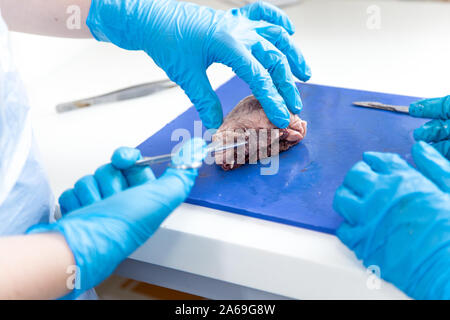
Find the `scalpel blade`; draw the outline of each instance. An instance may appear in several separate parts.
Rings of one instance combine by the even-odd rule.
[[[379,102],[367,101],[360,101],[356,102],[353,102],[353,105],[361,107],[371,108],[384,110],[389,111],[409,114],[409,106],[404,106],[392,105],[384,104]]]

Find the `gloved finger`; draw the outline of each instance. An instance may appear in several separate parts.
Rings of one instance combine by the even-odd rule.
[[[374,173],[368,164],[362,161],[356,163],[346,175],[344,180],[343,185],[355,193],[362,198],[371,192],[376,184],[378,175]]]
[[[128,187],[127,182],[121,171],[117,169],[111,164],[107,164],[98,168],[95,172],[94,176],[97,182],[102,198],[105,198],[122,191]]]
[[[171,168],[170,166],[159,179],[145,186],[145,189],[152,193],[148,197],[154,197],[156,187],[157,193],[159,194],[158,201],[166,207],[172,210],[184,201],[190,192],[193,186],[198,173],[198,169],[180,169],[181,166],[189,167],[196,166],[198,163],[203,161],[207,154],[206,142],[200,138],[193,138],[184,144],[175,154],[172,158]]]
[[[269,72],[276,87],[283,98],[287,106],[292,113],[297,114],[302,110],[303,105],[297,88],[294,81],[289,65],[285,56],[276,48],[270,43],[262,39],[262,41],[256,43],[252,48],[252,52],[254,55]]]
[[[68,189],[62,193],[58,200],[60,207],[62,216],[74,210],[78,209],[82,206],[81,205],[73,189]]]
[[[197,137],[190,140],[183,144],[181,148],[176,152],[172,159],[171,163],[172,167],[186,167],[188,168],[193,167],[197,167],[201,166],[202,162],[205,158],[207,154],[206,142],[202,139]]]
[[[416,141],[422,140],[426,142],[436,142],[447,139],[450,139],[450,120],[431,120],[420,127],[414,130],[413,136]]]
[[[360,241],[360,237],[356,235],[356,231],[357,227],[355,227],[345,222],[343,222],[336,231],[336,236],[339,238],[341,242],[345,244],[349,249],[354,250],[357,245],[358,245]]]
[[[158,214],[163,216],[158,223],[147,224],[147,227],[155,227],[155,232],[158,225],[163,222],[165,216],[185,201],[195,183],[195,180],[198,175],[198,169],[180,169],[169,167],[161,176],[161,177],[150,183],[144,184],[136,188],[141,188],[141,192],[145,192],[140,194],[146,206],[147,212],[154,212],[152,219],[153,220],[157,219]]]
[[[209,129],[215,129],[219,128],[223,121],[223,113],[220,101],[212,87],[207,76],[206,71],[199,71],[195,73],[184,74],[184,79],[178,83],[188,96],[198,112],[204,126]]]
[[[437,119],[441,119],[443,120],[450,119],[450,95],[444,97],[438,98],[425,99],[415,102],[410,105],[409,112],[412,115],[416,117],[428,118]]]
[[[77,181],[73,189],[81,205],[82,206],[86,206],[101,200],[101,196],[98,184],[94,177],[92,175],[88,175],[83,177]]]
[[[256,32],[264,38],[269,41],[279,49],[282,53],[286,55],[292,72],[299,80],[304,81],[308,81],[311,76],[311,69],[306,63],[305,59],[303,55],[292,40],[289,35],[284,29],[277,26],[271,25],[267,25],[262,27],[256,28]]]
[[[390,153],[370,152],[364,152],[363,155],[363,159],[371,168],[374,172],[379,173],[386,174],[390,173],[394,170],[401,170],[408,169],[409,165],[397,154]]]
[[[240,13],[246,17],[251,20],[263,20],[282,27],[291,35],[295,32],[295,28],[292,22],[286,14],[285,12],[273,5],[260,1],[258,1],[238,9]]]
[[[126,147],[121,147],[116,149],[111,159],[111,162],[114,167],[121,170],[127,182],[129,187],[135,186],[155,180],[155,176],[153,172],[149,166],[134,166],[135,162],[143,158],[142,157],[141,153],[138,149]]]
[[[450,162],[442,156],[438,150],[424,142],[419,142],[414,144],[412,148],[412,155],[415,163],[420,172],[425,176],[436,184],[439,188],[445,192],[450,192]]]
[[[141,153],[138,149],[126,147],[119,147],[119,148],[115,150],[111,158],[111,162],[114,167],[121,170],[127,169],[133,167],[137,160],[141,159],[142,158]]]
[[[439,142],[433,144],[433,147],[437,150],[446,158],[450,160],[450,140],[447,140]]]
[[[290,122],[290,114],[286,105],[283,99],[278,92],[268,72],[245,47],[241,44],[233,42],[218,53],[218,62],[222,63],[232,68],[235,73],[243,80],[248,83],[255,97],[261,104],[269,120],[278,128],[287,128]]]
[[[359,224],[360,218],[363,214],[363,203],[359,197],[353,192],[344,186],[340,186],[337,190],[334,197],[333,206],[334,210],[340,214],[350,225],[354,225]]]
[[[150,182],[155,180],[156,178],[152,170],[149,166],[136,166],[122,171],[123,174],[127,182],[129,187],[133,187],[139,185]]]

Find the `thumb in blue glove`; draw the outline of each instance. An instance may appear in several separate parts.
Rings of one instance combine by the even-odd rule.
[[[382,278],[394,284],[410,296],[417,299],[450,299],[450,198],[449,189],[450,163],[432,147],[423,142],[419,142],[413,148],[412,153],[419,170],[414,169],[396,154],[368,152],[364,154],[363,161],[359,162],[347,173],[343,185],[336,191],[333,207],[345,220],[337,231],[337,235],[342,242],[355,252],[356,256],[363,261],[365,266],[377,265],[380,269]]]
[[[79,270],[76,283],[81,284],[65,298],[75,298],[84,291],[97,285],[112,273],[119,263],[134,251],[149,238],[172,211],[185,200],[193,185],[198,172],[194,169],[176,169],[175,166],[195,164],[206,156],[206,145],[204,141],[196,138],[186,143],[172,160],[174,167],[169,167],[160,178],[156,179],[149,167],[136,167],[132,165],[141,157],[137,149],[121,148],[114,153],[111,164],[100,167],[93,176],[85,176],[77,182],[74,188],[63,193],[59,200],[64,213],[64,217],[55,223],[34,226],[27,233],[50,232],[55,231],[63,234],[72,251]]]

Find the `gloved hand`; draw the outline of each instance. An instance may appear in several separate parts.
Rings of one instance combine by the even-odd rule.
[[[140,157],[139,150],[128,148],[120,148],[114,153],[111,164],[100,167],[93,176],[87,176],[79,180],[73,188],[63,193],[59,201],[65,216],[55,223],[35,226],[29,229],[28,233],[36,233],[57,231],[63,234],[72,251],[79,270],[76,281],[79,285],[66,298],[75,298],[84,291],[97,285],[112,273],[119,263],[133,252],[151,236],[170,213],[186,199],[193,185],[198,172],[194,169],[183,170],[169,167],[159,179],[155,178],[150,168],[133,166]],[[172,165],[178,166],[183,164],[188,165],[202,161],[206,155],[205,141],[197,138],[185,144],[172,159]]]
[[[206,128],[218,128],[222,122],[223,115],[220,103],[207,78],[206,70],[215,61],[231,67],[236,74],[250,85],[252,92],[262,105],[268,117],[277,127],[287,128],[290,118],[288,110],[296,114],[302,110],[302,103],[292,73],[300,80],[307,81],[311,75],[310,69],[306,64],[301,52],[295,47],[289,36],[294,33],[294,26],[285,13],[273,6],[262,2],[253,3],[242,8],[225,11],[215,10],[195,4],[168,0],[92,0],[87,24],[96,39],[111,42],[122,48],[133,50],[143,50],[166,72],[170,79],[180,85],[195,105]]]
[[[414,137],[417,142],[421,140],[430,143],[448,159],[450,160],[450,95],[445,97],[439,98],[425,99],[414,103],[410,105],[410,113],[415,116],[435,119],[428,122],[414,131]]]
[[[334,208],[345,220],[337,231],[337,235],[342,242],[355,252],[356,256],[363,261],[365,266],[377,265],[380,269],[382,278],[394,284],[410,296],[417,299],[450,299],[450,193],[450,163],[432,147],[423,142],[413,145],[412,154],[418,170],[414,169],[396,154],[369,152],[364,153],[362,161],[357,163],[346,175],[343,185],[337,190],[334,201]]]

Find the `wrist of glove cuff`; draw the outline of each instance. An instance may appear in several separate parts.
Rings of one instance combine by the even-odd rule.
[[[168,168],[164,174],[157,180],[122,192],[86,207],[81,208],[70,213],[55,223],[37,225],[30,228],[27,232],[28,234],[39,233],[58,232],[63,235],[74,256],[77,270],[73,291],[62,299],[74,299],[87,290],[98,285],[116,269],[120,262],[132,253],[154,233],[169,214],[184,201],[193,185],[197,173],[197,169],[183,170]]]
[[[148,0],[149,1],[92,0],[90,10],[87,18],[86,23],[95,39],[99,41],[110,42],[121,48],[129,50],[142,50],[143,39],[147,36],[152,34],[152,31],[148,28],[150,24],[145,25],[147,30],[136,30],[140,26],[135,22],[141,20],[137,19],[138,14],[144,19],[148,21],[152,19],[151,13],[153,10],[154,1]],[[172,0],[161,0],[159,2],[169,2]]]

